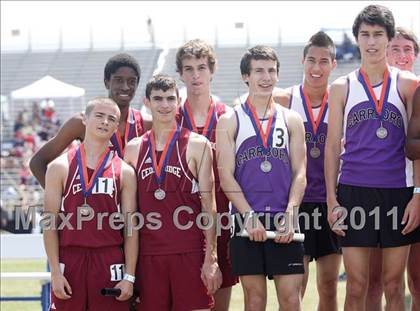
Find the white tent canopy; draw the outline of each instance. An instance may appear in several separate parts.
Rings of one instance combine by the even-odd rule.
[[[85,90],[81,88],[65,83],[48,75],[35,82],[27,86],[11,92],[12,99],[34,99],[57,98],[75,98],[84,96]]]

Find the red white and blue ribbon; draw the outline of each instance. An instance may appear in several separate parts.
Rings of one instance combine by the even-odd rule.
[[[310,131],[313,135],[313,139],[316,143],[317,139],[317,134],[319,126],[323,121],[325,118],[328,107],[328,91],[326,91],[323,97],[319,113],[318,114],[317,119],[315,120],[310,100],[302,85],[300,85],[300,92],[306,117],[310,126]]]
[[[91,194],[94,187],[97,181],[102,175],[103,171],[111,153],[109,148],[107,147],[100,157],[97,165],[90,179],[89,178],[87,170],[86,157],[84,146],[83,142],[76,152],[76,157],[79,168],[79,172],[82,189],[83,196],[86,198]]]
[[[273,134],[277,115],[277,111],[275,108],[272,115],[268,119],[265,132],[264,131],[255,109],[252,105],[249,97],[248,97],[243,107],[244,111],[246,112],[250,119],[255,131],[257,137],[257,141],[263,146],[264,150],[266,153],[272,144]]]
[[[128,142],[129,141],[133,138],[134,138],[134,130],[135,124],[134,113],[131,108],[130,108],[128,112],[126,123],[125,131],[123,135],[122,135],[119,130],[111,136],[111,141],[116,151],[120,158],[124,158],[124,148]],[[123,136],[124,136],[124,143],[121,138]]]
[[[154,174],[156,179],[159,186],[160,187],[163,183],[165,176],[165,169],[173,147],[179,135],[180,131],[180,126],[179,124],[172,129],[167,139],[159,161],[157,161],[156,148],[156,144],[153,129],[150,131],[149,138],[148,143],[149,141],[149,155],[152,160],[152,165],[154,170]]]
[[[384,112],[388,103],[388,96],[389,96],[391,80],[388,67],[386,69],[384,73],[383,79],[383,83],[381,92],[380,99],[378,100],[371,84],[365,70],[361,67],[359,72],[358,79],[360,83],[361,83],[370,102],[375,109],[375,110],[381,122],[384,115]]]
[[[215,105],[213,101],[213,99],[211,99],[210,107],[207,116],[206,120],[205,125],[201,134],[209,139],[211,135],[213,128],[215,124],[216,116],[216,112]],[[184,117],[186,121],[188,129],[199,134],[200,134],[195,123],[194,119],[188,99],[184,103],[183,107],[183,111]]]

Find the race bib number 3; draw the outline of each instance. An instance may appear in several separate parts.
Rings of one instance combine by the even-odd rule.
[[[273,134],[273,142],[272,147],[275,148],[283,148],[286,146],[286,142],[288,139],[286,130],[282,128],[275,128]]]
[[[110,266],[111,281],[120,281],[123,279],[124,271],[124,264],[115,264]]]

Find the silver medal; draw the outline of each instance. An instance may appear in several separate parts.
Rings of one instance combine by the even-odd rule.
[[[166,195],[165,191],[164,190],[159,188],[160,189],[155,190],[154,195],[154,196],[157,200],[161,200],[165,199]]]
[[[376,131],[376,136],[380,139],[384,139],[388,136],[388,132],[386,128],[385,128],[381,125]]]
[[[90,215],[90,214],[92,211],[92,209],[90,205],[85,202],[85,203],[80,206],[80,211],[81,215],[86,216]]]
[[[272,165],[268,160],[264,160],[260,165],[260,168],[262,172],[267,173],[271,171],[272,169]]]
[[[311,148],[310,151],[310,156],[315,159],[319,157],[320,157],[321,153],[320,149],[317,147],[315,146]]]

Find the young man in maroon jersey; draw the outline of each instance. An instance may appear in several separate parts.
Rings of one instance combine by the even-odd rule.
[[[130,108],[130,104],[135,95],[140,79],[141,73],[139,64],[133,57],[125,53],[121,53],[114,56],[109,59],[105,66],[104,73],[104,84],[109,93],[109,98],[111,98],[117,103],[121,113],[121,117],[118,127],[118,131],[112,136],[111,140],[113,147],[121,158],[123,157],[125,144],[131,139],[142,135],[144,131],[150,128],[151,122],[143,122],[140,111]],[[41,185],[44,186],[45,182],[45,174],[48,164],[57,157],[75,140],[79,140],[83,141],[85,133],[85,127],[83,123],[83,114],[79,113],[65,122],[56,135],[34,154],[30,162],[30,169]]]
[[[140,302],[139,309],[143,311],[190,310],[208,310],[214,305],[212,296],[221,285],[221,275],[217,262],[217,256],[215,226],[208,223],[206,227],[199,226],[197,222],[201,212],[205,212],[209,221],[214,220],[216,211],[211,146],[207,139],[180,126],[176,120],[179,101],[175,80],[167,75],[156,75],[146,85],[146,101],[151,110],[153,121],[152,129],[139,138],[133,139],[126,147],[125,160],[136,169],[137,177],[139,211],[147,218],[154,213],[158,213],[158,223],[147,223],[140,230],[140,249],[137,273]]]
[[[207,137],[211,144],[213,151],[213,171],[215,175],[216,207],[218,214],[229,213],[229,201],[220,186],[220,184],[215,154],[216,138],[216,128],[218,120],[225,112],[231,110],[231,108],[222,103],[217,101],[211,96],[210,87],[211,82],[216,69],[216,56],[212,47],[207,43],[200,39],[195,39],[187,42],[178,49],[176,56],[176,62],[177,70],[186,87],[187,94],[187,98],[181,105],[179,111],[179,121],[182,126],[192,131]],[[223,281],[221,288],[214,294],[215,304],[213,310],[218,311],[228,310],[230,301],[232,286],[238,283],[238,278],[232,274],[232,268],[228,248],[230,237],[230,230],[225,229],[221,229],[221,234],[217,240],[217,251],[219,267],[222,273]],[[221,218],[225,220],[223,228],[227,227],[227,218]]]
[[[135,197],[136,191],[134,170],[121,159],[108,146],[110,137],[117,131],[120,116],[120,112],[116,103],[108,98],[96,98],[88,103],[83,120],[85,128],[84,141],[79,147],[70,150],[51,162],[47,169],[44,202],[44,209],[50,220],[50,226],[44,229],[44,242],[51,270],[52,300],[50,310],[118,310],[125,311],[129,308],[127,300],[132,296],[134,277],[138,251],[138,237],[135,231],[128,234],[128,230],[122,230],[124,217],[136,211]],[[116,287],[122,291],[117,298],[101,296],[101,288]],[[113,216],[114,212],[120,221],[115,223]]]

